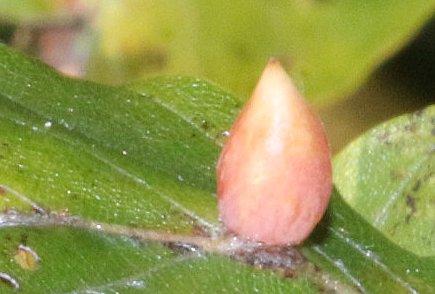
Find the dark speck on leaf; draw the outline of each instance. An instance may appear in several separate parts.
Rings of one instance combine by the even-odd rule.
[[[405,221],[407,223],[409,223],[410,218],[414,215],[417,210],[416,207],[416,202],[415,198],[411,195],[407,195],[406,198],[406,204],[411,210],[411,212],[406,216]]]
[[[413,123],[410,124],[405,126],[405,130],[407,131],[414,132],[417,130],[417,126]]]
[[[421,181],[419,179],[415,184],[413,188],[411,189],[415,192],[416,192],[420,189],[421,185]]]
[[[411,195],[407,195],[406,198],[406,202],[407,206],[411,208],[412,210],[416,210],[415,203],[415,198],[412,196]]]
[[[390,144],[391,142],[389,140],[390,134],[388,130],[385,131],[385,132],[378,134],[377,138],[378,138],[381,143]]]
[[[5,195],[6,194],[6,190],[4,188],[0,186],[0,195]]]
[[[210,127],[208,122],[204,120],[201,121],[201,126],[204,130],[208,130],[209,128]]]

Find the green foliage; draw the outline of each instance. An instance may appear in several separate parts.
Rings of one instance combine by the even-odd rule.
[[[431,0],[405,1],[398,0],[354,1],[279,0],[233,1],[222,0],[158,1],[129,0],[120,2],[103,1],[97,23],[99,38],[98,48],[91,62],[91,78],[111,82],[117,82],[134,77],[156,73],[170,73],[194,75],[207,78],[239,94],[243,101],[248,96],[267,60],[272,56],[280,58],[290,71],[307,98],[315,103],[324,103],[343,97],[362,83],[378,64],[390,56],[402,46],[433,13],[435,2]]]
[[[433,270],[435,263],[435,256],[420,257],[395,245],[360,217],[344,200],[338,192],[334,191],[329,208],[322,222],[302,250],[308,258],[326,271],[337,272],[362,292],[373,293],[433,293],[435,284],[435,274]]]
[[[9,274],[19,282],[24,293],[66,292],[70,291],[173,292],[188,290],[202,293],[239,290],[243,292],[317,292],[328,286],[328,281],[320,281],[308,271],[293,278],[283,278],[277,273],[243,264],[218,253],[183,254],[163,242],[139,242],[127,234],[122,236],[98,229],[100,224],[155,231],[169,235],[189,236],[198,234],[198,230],[211,235],[220,232],[216,209],[214,165],[223,140],[222,133],[229,128],[239,107],[237,100],[212,84],[190,78],[160,78],[125,87],[111,87],[62,77],[47,67],[0,45],[0,167],[0,208],[0,271]],[[400,293],[409,291],[434,292],[435,279],[433,255],[423,257],[405,250],[390,240],[361,217],[338,179],[337,186],[342,196],[335,190],[327,215],[311,239],[301,248],[306,257],[321,270],[322,274],[334,277],[340,281],[362,291],[373,292],[389,290]],[[429,108],[418,115],[412,116],[421,131],[422,143],[416,144],[412,132],[403,132],[395,148],[405,150],[415,143],[417,150],[427,150],[427,132],[433,123],[433,108]],[[32,271],[23,269],[13,259],[20,244],[27,245],[41,257],[40,266]],[[406,126],[404,117],[380,127],[394,130]],[[66,217],[69,222],[50,225],[53,215]],[[93,226],[74,227],[75,219],[90,222]],[[422,185],[421,200],[430,197],[430,189]],[[376,150],[378,141],[360,139]],[[0,291],[9,290],[7,283],[0,283]],[[422,246],[410,248],[421,256]],[[357,150],[361,143],[355,143],[348,148]],[[396,212],[406,218],[404,209]],[[408,225],[422,227],[415,221]],[[342,154],[337,160],[339,170]],[[52,213],[48,218],[43,211]],[[403,169],[408,167],[406,158]]]
[[[337,188],[351,206],[374,226],[395,242],[414,253],[425,256],[435,256],[435,204],[434,200],[435,182],[434,174],[435,166],[434,146],[435,148],[435,107],[433,106],[422,111],[396,118],[377,127],[355,141],[337,156],[335,162],[334,177]]]
[[[232,292],[235,284],[244,293],[259,291],[263,292],[271,290],[281,292],[297,291],[296,293],[312,293],[312,286],[307,280],[301,280],[294,283],[283,283],[278,277],[267,271],[257,271],[245,265],[235,263],[226,258],[215,256],[178,256],[162,245],[150,243],[139,243],[128,239],[116,238],[101,234],[61,228],[31,228],[7,228],[0,230],[1,249],[0,268],[14,277],[19,277],[21,293],[57,293],[75,291],[75,293],[83,293],[117,291],[121,293],[183,293],[187,292],[204,293],[211,290]],[[37,252],[41,260],[39,268],[35,271],[23,270],[11,261],[18,245],[23,242],[24,237],[27,245]],[[1,294],[9,289],[0,283]],[[216,272],[220,277],[216,280]]]

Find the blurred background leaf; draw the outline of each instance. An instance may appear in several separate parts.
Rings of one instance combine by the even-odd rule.
[[[318,103],[327,102],[343,96],[356,88],[378,64],[398,50],[420,27],[431,14],[435,5],[434,1],[265,1],[204,1],[200,0],[186,1],[151,1],[129,0],[120,2],[104,1],[96,21],[100,42],[95,55],[99,61],[92,60],[91,65],[96,61],[96,71],[91,71],[89,76],[112,82],[118,82],[131,76],[155,73],[173,73],[192,74],[212,80],[244,97],[249,94],[267,59],[271,56],[278,56],[291,72],[309,100]]]

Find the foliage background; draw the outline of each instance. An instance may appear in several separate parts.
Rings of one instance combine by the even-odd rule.
[[[434,1],[226,1],[187,0],[183,1],[4,1],[0,2],[0,38],[8,45],[37,57],[67,75],[80,78],[76,80],[62,77],[43,65],[0,45],[0,167],[0,240],[0,280],[5,282],[4,271],[18,278],[25,292],[42,292],[75,289],[84,293],[91,291],[192,290],[193,279],[201,281],[194,290],[201,293],[210,289],[250,291],[296,291],[304,293],[328,288],[372,292],[388,289],[394,292],[411,291],[432,292],[435,281],[433,249],[434,133],[434,106],[396,118],[391,117],[432,104],[434,98]],[[186,243],[161,243],[167,238],[199,237],[219,231],[215,199],[214,164],[227,130],[270,55],[277,56],[283,62],[305,96],[319,111],[326,125],[334,152],[346,147],[334,160],[334,190],[330,206],[319,228],[299,250],[308,258],[293,279],[281,279],[274,273],[234,261],[238,254],[226,252],[211,240],[206,255]],[[168,77],[144,79],[155,74],[186,74],[207,79]],[[246,263],[263,262],[268,259],[248,251]],[[19,244],[25,244],[36,250],[42,262]],[[277,260],[285,265],[291,253],[283,252]],[[376,124],[375,128],[346,145],[352,138]],[[148,230],[157,233],[156,242],[149,242]],[[288,269],[293,266],[272,264],[272,268]],[[144,233],[146,242],[135,242]],[[80,79],[89,79],[100,83],[84,82]]]

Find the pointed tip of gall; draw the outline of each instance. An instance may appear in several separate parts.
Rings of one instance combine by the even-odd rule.
[[[266,68],[271,66],[274,65],[281,66],[281,64],[278,58],[274,57],[270,57],[272,58],[269,58]]]
[[[330,154],[325,133],[321,121],[300,95],[284,69],[276,59],[271,59],[263,72],[251,99],[245,105],[232,128],[231,134],[222,151],[217,168],[218,178],[218,193],[220,217],[228,230],[249,239],[273,245],[298,244],[305,240],[320,220],[326,209],[332,187],[332,176]]]
[[[261,77],[260,78],[260,83],[263,78],[271,77],[280,78],[283,80],[287,80],[285,81],[292,83],[288,75],[278,59],[274,58],[270,58],[265,68],[262,73]]]

